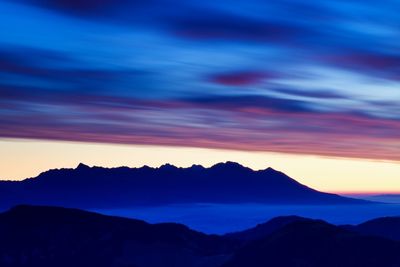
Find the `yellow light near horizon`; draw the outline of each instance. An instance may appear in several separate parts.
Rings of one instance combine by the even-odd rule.
[[[193,164],[200,164],[207,167],[219,162],[234,161],[256,170],[272,167],[285,173],[303,184],[322,191],[342,193],[393,193],[400,192],[400,162],[391,162],[374,160],[339,158],[266,152],[256,152],[198,148],[137,145],[126,145],[33,140],[9,139],[0,139],[0,179],[7,180],[18,180],[36,176],[41,172],[55,168],[74,168],[81,162],[93,166],[115,167],[119,166],[140,167],[144,165],[156,167],[166,163],[170,163],[180,167],[187,167]]]

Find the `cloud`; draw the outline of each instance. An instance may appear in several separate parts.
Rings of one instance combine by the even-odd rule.
[[[44,1],[30,0],[20,0],[26,3],[39,6],[55,11],[92,20],[103,20],[128,26],[143,25],[143,23],[159,29],[165,30],[176,36],[189,39],[200,40],[218,40],[254,42],[283,41],[291,41],[304,35],[317,34],[313,29],[299,24],[276,20],[267,20],[265,16],[258,16],[256,17],[237,14],[225,9],[215,9],[212,4],[206,1],[201,6],[193,1],[185,1],[151,0],[147,1],[141,0],[118,0],[114,1],[108,0],[90,0],[86,1],[70,0],[48,0]],[[254,1],[259,5],[263,6],[262,2]],[[238,6],[243,5],[243,3],[238,3]],[[153,19],[148,19],[149,15]]]
[[[40,6],[51,9],[58,10],[58,11],[73,15],[86,16],[103,16],[108,13],[111,14],[116,8],[120,8],[129,4],[129,2],[135,3],[144,2],[139,0],[130,1],[126,0],[88,0],[84,1],[74,0],[23,0],[25,2]]]
[[[380,118],[354,112],[326,112],[316,111],[307,106],[307,102],[263,96],[213,96],[182,99],[139,99],[123,97],[114,97],[68,92],[41,91],[41,95],[35,90],[21,90],[1,88],[0,110],[7,115],[0,118],[0,137],[48,139],[133,144],[151,144],[218,148],[260,151],[275,151],[291,153],[400,160],[397,152],[400,135],[400,120]]]
[[[383,77],[390,80],[397,80],[400,76],[400,54],[396,53],[388,53],[369,51],[360,51],[356,52],[328,57],[327,61],[342,67],[356,71],[369,76]]]
[[[240,72],[235,72],[221,73],[210,75],[208,78],[208,80],[214,83],[231,86],[235,86],[252,85],[260,83],[263,79],[264,80],[270,79],[277,75],[271,73],[252,71],[238,71]]]
[[[176,35],[188,38],[202,40],[227,40],[250,41],[259,41],[261,42],[287,39],[304,34],[304,29],[295,25],[275,23],[261,20],[257,20],[249,18],[224,14],[219,14],[207,13],[200,17],[196,15],[179,18],[173,21],[174,31]]]
[[[296,96],[309,98],[324,99],[337,99],[335,100],[344,99],[348,99],[348,97],[342,94],[328,90],[310,90],[287,88],[278,88],[274,90],[276,91],[276,92],[285,94],[291,96]]]
[[[312,111],[312,108],[308,106],[306,102],[296,100],[257,95],[250,95],[228,96],[210,96],[187,99],[187,101],[195,105],[197,104],[203,107],[212,108],[225,109],[230,110],[234,110],[250,108],[260,108],[264,109],[271,110],[286,112],[308,112]]]
[[[20,90],[25,91],[23,85],[29,90],[36,87],[49,87],[56,91],[74,91],[78,90],[93,91],[100,93],[104,93],[110,90],[110,86],[114,87],[114,91],[119,88],[128,89],[130,85],[134,85],[140,88],[146,88],[141,84],[145,84],[151,74],[147,71],[130,68],[102,67],[90,66],[66,53],[58,53],[53,51],[32,49],[19,47],[19,48],[0,50],[0,75],[3,77],[2,82],[3,85],[15,86],[20,88]]]

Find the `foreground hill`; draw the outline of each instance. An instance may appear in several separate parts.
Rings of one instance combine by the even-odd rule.
[[[371,235],[385,237],[391,239],[400,241],[400,217],[381,217],[383,218],[378,218],[371,220],[365,222],[354,226],[350,225],[343,226],[343,228],[356,232],[366,235]]]
[[[128,266],[133,267],[186,267],[197,266],[211,267],[218,266],[224,262],[232,251],[235,243],[226,241],[217,236],[206,235],[189,229],[185,226],[177,224],[150,224],[137,220],[106,216],[80,210],[50,207],[18,206],[0,215],[0,267],[17,267],[21,266],[32,267],[85,267],[89,266],[104,267]]]
[[[191,230],[183,225],[171,223],[157,224],[149,224],[143,221],[102,215],[75,209],[25,205],[15,207],[6,212],[0,214],[0,267],[85,267],[89,266],[104,267],[255,267],[264,267],[268,266],[281,267],[400,267],[400,242],[381,237],[362,234],[335,226],[322,221],[290,216],[277,218],[263,225],[264,229],[270,229],[270,233],[263,232],[258,237],[253,234],[251,239],[240,240],[227,236],[208,235]],[[254,233],[254,229],[261,230],[257,227],[241,233]]]
[[[245,242],[261,239],[268,236],[274,232],[280,229],[289,224],[300,221],[308,221],[309,219],[297,216],[280,216],[272,219],[264,223],[259,224],[255,227],[238,232],[230,233],[223,235],[227,238],[236,240],[247,241]]]
[[[379,237],[361,235],[326,223],[322,221],[312,220],[304,220],[291,223],[265,237],[252,242],[240,249],[223,267],[264,267],[268,266],[279,267],[363,267],[389,267],[400,266],[400,243],[398,242]]]
[[[394,240],[400,241],[400,216],[396,217],[383,217],[377,218],[355,225],[340,225],[339,228],[360,234],[366,236],[376,236]],[[310,219],[298,216],[278,216],[264,223],[259,224],[252,228],[237,232],[225,234],[224,237],[229,239],[248,242],[261,239],[267,237],[276,231],[281,229],[290,224],[297,222],[309,222]]]
[[[245,203],[296,204],[364,204],[369,202],[339,196],[334,194],[319,192],[297,182],[283,173],[270,168],[259,171],[255,171],[232,162],[217,164],[209,168],[195,165],[189,168],[180,168],[170,165],[164,165],[159,168],[144,167],[140,168],[131,168],[123,167],[110,169],[98,167],[91,167],[81,164],[75,169],[61,169],[44,172],[37,177],[17,182],[5,181],[0,182],[0,202],[1,208],[7,208],[19,204],[54,205],[81,208],[97,208],[130,207],[137,205],[157,205],[175,203]]]

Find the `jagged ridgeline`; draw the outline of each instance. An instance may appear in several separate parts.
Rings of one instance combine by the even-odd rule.
[[[276,204],[367,204],[367,201],[352,199],[333,194],[320,192],[301,184],[283,173],[270,168],[263,170],[255,171],[232,162],[217,164],[209,168],[196,165],[186,168],[180,168],[167,164],[157,168],[151,168],[146,166],[139,168],[131,168],[125,167],[113,168],[91,167],[81,164],[76,169],[58,169],[46,171],[34,178],[26,179],[22,181],[0,181],[0,204],[3,209],[19,204],[29,204],[52,205],[82,208],[103,208],[130,207],[140,205],[154,205],[190,203],[253,203]]]

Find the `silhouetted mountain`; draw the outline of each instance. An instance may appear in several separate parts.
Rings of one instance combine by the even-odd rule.
[[[0,267],[86,267],[90,266],[103,267],[159,267],[209,267],[218,266],[227,259],[237,244],[231,241],[226,241],[220,237],[207,235],[191,230],[185,226],[171,223],[165,224],[150,224],[137,220],[106,216],[94,213],[72,209],[49,207],[27,206],[18,206],[0,215]]]
[[[380,267],[389,267],[400,266],[400,243],[395,241],[378,237],[366,236],[351,232],[329,224],[322,221],[312,220],[296,221],[289,224],[265,238],[254,241],[245,246],[234,254],[232,259],[222,266],[227,267],[264,267],[268,266],[279,267]]]
[[[260,203],[283,204],[364,204],[369,202],[316,191],[297,182],[283,173],[270,168],[259,171],[255,171],[232,162],[216,164],[208,169],[197,165],[187,168],[180,168],[167,164],[157,168],[152,168],[145,166],[141,168],[131,168],[125,167],[113,168],[91,167],[81,164],[75,169],[58,169],[45,172],[36,177],[17,182],[5,181],[0,182],[0,204],[3,209],[19,204],[28,204],[51,205],[82,208],[97,208],[130,207],[137,205],[156,205],[174,203]]]
[[[381,218],[377,218],[360,224],[355,226],[344,226],[344,228],[366,235],[371,235],[378,236],[400,241],[400,217],[383,217]]]
[[[279,216],[281,217],[276,217],[268,221],[269,222],[259,224],[253,228],[248,229],[243,231],[231,233],[224,235],[227,238],[245,241],[251,241],[264,238],[276,231],[293,222],[299,221],[310,220],[305,218],[297,216]]]

